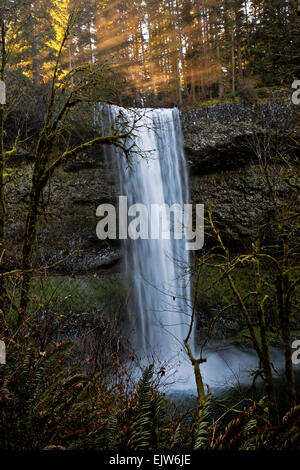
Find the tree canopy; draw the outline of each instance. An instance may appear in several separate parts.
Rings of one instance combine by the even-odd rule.
[[[36,85],[48,81],[54,66],[54,58],[59,46],[68,14],[75,8],[77,12],[76,24],[63,59],[66,71],[81,63],[109,62],[113,67],[125,100],[141,105],[158,102],[168,105],[194,104],[200,101],[242,91],[249,86],[261,87],[290,85],[297,75],[299,58],[299,16],[295,2],[287,0],[220,0],[133,0],[129,2],[121,0],[37,0],[30,2],[11,0],[1,7],[1,15],[14,15],[14,20],[11,24],[11,34],[14,38],[13,59],[14,66],[32,79]]]

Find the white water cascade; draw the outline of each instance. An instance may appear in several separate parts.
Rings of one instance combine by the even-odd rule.
[[[188,272],[189,252],[185,248],[185,239],[175,240],[172,232],[170,239],[150,239],[126,240],[124,248],[125,264],[127,276],[133,280],[133,291],[128,310],[135,336],[137,345],[141,351],[149,354],[154,352],[157,357],[170,360],[179,356],[184,347],[183,342],[187,334],[190,322],[190,289]],[[137,154],[132,157],[130,169],[124,157],[120,154],[118,159],[118,171],[120,178],[120,194],[128,197],[128,206],[135,204],[143,204],[149,210],[149,234],[151,223],[150,216],[152,204],[183,205],[188,202],[188,177],[183,149],[183,143],[179,111],[175,109],[142,109],[135,133],[135,142],[138,148]],[[110,121],[117,118],[120,108],[117,107],[110,107]],[[129,123],[133,118],[132,111],[121,108]]]
[[[135,344],[141,357],[150,357],[171,364],[177,373],[174,382],[177,390],[195,391],[194,371],[185,351],[184,341],[190,326],[192,308],[189,273],[190,252],[185,249],[186,239],[176,240],[171,235],[170,239],[151,239],[125,240],[123,246],[126,274],[132,286],[128,312],[131,327],[134,331]],[[130,124],[139,114],[138,124],[135,133],[135,143],[139,151],[131,157],[129,166],[122,152],[112,148],[106,149],[117,163],[121,195],[128,197],[128,208],[134,204],[142,204],[149,209],[152,204],[182,205],[189,200],[188,176],[183,148],[183,141],[179,111],[175,109],[158,109],[128,110],[114,106],[110,106],[100,110],[101,117],[107,116],[106,128],[102,124],[103,132],[107,132],[114,120],[120,118],[120,110],[126,122]],[[254,353],[244,352],[234,347],[223,348],[216,350],[212,347],[204,352],[207,362],[201,366],[204,382],[212,386],[221,386],[238,376],[241,382],[248,382],[249,370],[257,367],[257,359]],[[193,333],[190,338],[190,347],[194,349]]]

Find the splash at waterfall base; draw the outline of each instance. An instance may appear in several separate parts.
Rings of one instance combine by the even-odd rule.
[[[108,156],[113,157],[119,188],[119,194],[127,198],[128,207],[134,210],[129,215],[136,218],[133,224],[133,237],[128,236],[128,219],[122,226],[127,233],[122,240],[123,269],[130,284],[126,306],[128,330],[133,332],[134,337],[132,342],[135,351],[143,364],[155,362],[166,366],[162,370],[168,369],[171,380],[170,389],[194,392],[197,383],[197,396],[204,396],[205,384],[218,387],[233,384],[237,382],[250,384],[253,370],[257,370],[259,365],[257,355],[248,347],[243,349],[227,345],[220,348],[208,341],[209,337],[200,335],[197,322],[200,315],[195,298],[191,251],[187,249],[184,237],[169,236],[169,223],[166,237],[142,237],[140,232],[138,210],[142,206],[149,217],[153,205],[162,208],[170,208],[175,204],[183,208],[189,203],[190,199],[188,171],[184,153],[180,114],[177,109],[152,109],[132,110],[111,106],[106,108],[107,128],[111,128],[115,122],[132,127],[133,122],[139,123],[128,140],[134,151],[129,162],[120,149],[110,150]],[[159,233],[163,220],[154,217],[153,232]],[[282,355],[275,349],[273,355],[276,366],[281,363]],[[204,349],[199,347],[199,343],[208,345]],[[203,231],[203,213],[200,225]],[[98,215],[103,216],[103,206]],[[104,227],[100,224],[100,232]],[[126,209],[123,213],[128,216]]]

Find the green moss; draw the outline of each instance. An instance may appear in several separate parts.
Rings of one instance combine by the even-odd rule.
[[[211,99],[207,100],[191,105],[182,106],[182,110],[187,110],[187,111],[206,107],[219,106],[235,103],[241,103],[242,99],[238,92],[235,94],[231,94],[225,95],[222,99],[216,98]],[[268,87],[259,87],[254,89],[257,94],[258,98],[258,103],[262,104],[266,104],[269,99],[272,98],[272,95],[277,92],[282,92],[282,88],[278,88],[277,86],[272,86]]]
[[[223,98],[224,99],[215,98],[208,100],[203,101],[196,104],[183,106],[181,110],[190,110],[202,108],[206,107],[219,106],[232,103],[238,103],[241,101],[239,96],[235,95],[234,96],[230,95]]]
[[[201,281],[200,296],[204,294],[207,299],[208,305],[209,306],[213,307],[220,304],[225,306],[235,302],[235,298],[230,288],[229,287],[227,279],[223,279],[218,282],[214,283],[220,274],[218,273],[217,268],[211,267],[203,266],[201,276]],[[232,276],[243,297],[254,290],[254,279],[252,267],[248,265],[237,268],[232,272]],[[250,305],[254,304],[254,299],[250,297],[247,302]]]
[[[80,313],[103,308],[106,304],[114,305],[122,302],[126,294],[126,289],[123,278],[119,273],[114,275],[98,277],[88,276],[77,276],[73,278],[65,276],[54,276],[46,278],[35,278],[32,284],[30,294],[31,299],[35,298],[40,304],[46,308],[50,308],[64,312]]]
[[[252,344],[252,339],[251,341],[249,330],[245,329],[241,331],[236,335],[230,338],[224,340],[225,345],[226,344],[241,345],[245,344],[244,345]],[[267,334],[269,341],[270,345],[276,346],[280,346],[282,344],[280,338],[277,333],[268,330]],[[261,342],[261,338],[260,331],[258,327],[255,327],[254,329],[256,337],[259,343]]]

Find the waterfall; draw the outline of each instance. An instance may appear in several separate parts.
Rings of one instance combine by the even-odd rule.
[[[129,305],[127,307],[130,324],[134,331],[135,345],[141,356],[153,355],[160,360],[172,364],[175,369],[172,379],[175,385],[174,390],[195,391],[194,371],[183,345],[191,320],[191,301],[190,282],[188,269],[190,252],[185,249],[185,240],[176,240],[172,237],[168,239],[154,239],[123,240],[123,249],[126,274],[132,286]],[[120,110],[126,123],[132,122],[136,114],[140,114],[134,139],[139,151],[131,156],[129,165],[122,152],[110,147],[106,150],[116,163],[121,195],[128,197],[128,206],[135,204],[142,204],[149,208],[153,204],[182,205],[188,202],[189,197],[188,178],[183,148],[183,140],[179,113],[178,109],[148,109],[131,111],[114,106],[100,108],[101,123],[103,135],[107,133],[115,119],[120,120]],[[213,346],[204,351],[207,362],[200,367],[204,382],[214,386],[219,386],[238,376],[242,384],[248,378],[248,369],[257,367],[257,358],[251,353],[240,351],[233,347],[225,348],[216,351]],[[189,345],[195,351],[192,334]],[[102,124],[106,115],[106,127]]]
[[[170,239],[144,239],[124,241],[124,253],[126,273],[133,285],[133,291],[128,309],[132,327],[135,331],[135,340],[140,350],[146,352],[155,352],[160,358],[175,357],[184,349],[183,342],[187,334],[190,322],[190,289],[188,272],[189,252],[185,248],[185,239],[175,240],[171,233]],[[117,160],[121,195],[128,196],[128,206],[135,204],[144,204],[150,210],[151,204],[183,205],[189,201],[188,178],[185,160],[180,118],[178,109],[150,109],[134,111],[121,109],[128,122],[132,121],[133,114],[140,113],[135,135],[135,142],[139,150],[137,154],[132,156],[130,167],[119,151]],[[118,116],[120,108],[114,106],[109,108],[110,122]]]

